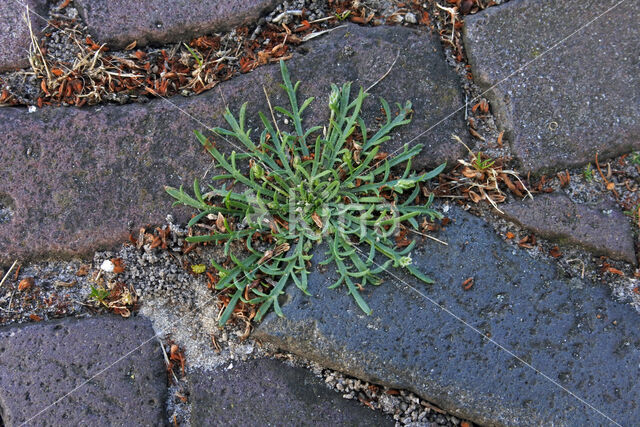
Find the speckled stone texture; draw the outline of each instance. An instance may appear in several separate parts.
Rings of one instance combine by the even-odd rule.
[[[27,24],[24,18],[26,15],[26,6],[29,6],[32,29],[37,38],[41,28],[43,28],[47,23],[34,14],[46,15],[46,0],[5,0],[0,3],[0,72],[22,68],[28,66],[29,48],[31,41]]]
[[[107,248],[127,239],[130,229],[136,234],[140,225],[160,223],[170,211],[183,221],[190,211],[171,207],[172,200],[163,190],[164,185],[192,187],[194,177],[202,178],[212,162],[195,138],[192,131],[225,124],[222,118],[226,101],[236,115],[242,102],[248,102],[248,126],[258,135],[258,111],[268,111],[263,84],[275,105],[285,105],[278,64],[259,68],[248,74],[239,76],[198,97],[161,99],[147,103],[121,106],[107,105],[91,108],[45,108],[31,114],[20,108],[0,108],[0,177],[0,263],[11,263],[15,257],[26,258],[37,256],[86,254],[100,248]],[[382,76],[399,53],[398,61],[390,74],[372,89],[363,113],[366,122],[375,127],[380,113],[379,96],[383,96],[392,104],[412,100],[414,112],[412,123],[397,130],[380,151],[392,153],[463,104],[456,77],[444,62],[437,38],[409,29],[388,27],[366,28],[351,25],[302,46],[305,50],[287,62],[292,78],[302,80],[300,96],[316,96],[316,101],[309,107],[306,121],[311,126],[328,120],[327,102],[331,84],[353,80],[355,86],[369,86]],[[453,164],[465,148],[451,139],[451,133],[466,134],[463,115],[457,114],[413,142],[427,145],[413,164],[415,168],[433,167],[444,161]],[[242,150],[238,142],[214,138],[218,148],[227,153]]]
[[[582,165],[592,160],[597,152],[602,159],[640,148],[640,121],[637,114],[640,101],[640,58],[638,52],[640,33],[637,29],[640,18],[640,1],[624,2],[599,18],[602,14],[619,2],[615,0],[513,0],[465,18],[464,42],[475,80],[488,92],[492,110],[522,165],[522,170],[540,173]],[[579,28],[593,20],[584,30]]]
[[[595,206],[589,206],[575,203],[564,193],[557,192],[549,194],[539,194],[532,200],[511,202],[501,206],[504,216],[511,221],[515,222],[534,232],[537,236],[561,243],[579,245],[597,255],[602,255],[628,262],[633,264],[637,263],[635,251],[633,234],[630,221],[617,207],[602,204]]]
[[[636,379],[640,363],[640,335],[637,312],[629,305],[613,301],[606,286],[586,282],[559,271],[553,261],[536,259],[508,245],[482,220],[454,207],[447,214],[453,222],[435,236],[447,242],[446,246],[428,240],[412,252],[413,264],[436,281],[433,285],[425,285],[401,271],[392,270],[381,287],[368,287],[363,296],[373,310],[372,316],[364,315],[344,289],[330,290],[326,288],[338,277],[334,269],[316,270],[309,276],[309,298],[292,286],[288,287],[282,319],[270,313],[254,333],[254,337],[351,375],[393,387],[409,389],[454,414],[487,425],[610,425],[606,418],[565,391],[564,387],[622,425],[634,425],[640,417],[640,385]],[[469,276],[474,278],[474,286],[466,292],[461,285]],[[514,355],[538,369],[556,385],[517,359]],[[484,337],[489,337],[513,353],[502,350]],[[321,257],[313,260],[315,266]]]
[[[305,369],[289,366],[279,361],[268,359],[260,359],[244,362],[236,362],[232,369],[219,369],[212,371],[195,370],[189,374],[191,409],[191,426],[223,425],[300,426],[304,425],[347,426],[391,426],[395,424],[391,418],[364,406],[356,401],[343,399],[340,394],[328,388],[324,382]]]
[[[256,23],[258,19],[272,9],[278,2],[274,0],[178,0],[171,1],[160,0],[75,0],[77,5],[91,35],[100,43],[107,43],[110,47],[121,48],[136,40],[139,46],[150,44],[161,44],[188,40],[208,33],[226,31],[238,26]]]
[[[136,349],[155,335],[148,320],[137,317],[126,319],[110,316],[84,319],[66,319],[62,321],[38,323],[0,328],[0,407],[4,425],[11,427],[20,425],[43,426],[76,425],[124,425],[157,426],[164,425],[167,376],[161,350],[155,339]]]

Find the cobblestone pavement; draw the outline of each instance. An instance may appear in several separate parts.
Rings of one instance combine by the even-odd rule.
[[[138,1],[92,0],[6,0],[0,4],[0,271],[0,425],[206,425],[402,425],[631,424],[639,418],[640,387],[635,380],[640,361],[638,245],[640,165],[640,56],[640,2],[583,0],[336,1],[315,0],[226,2],[215,0]],[[216,326],[219,308],[207,277],[194,268],[222,255],[217,245],[192,247],[185,241],[190,210],[172,206],[163,186],[187,185],[212,173],[211,159],[191,135],[225,124],[221,114],[248,101],[248,128],[260,128],[259,112],[285,100],[279,89],[279,59],[284,59],[302,94],[317,98],[306,113],[310,123],[326,121],[330,113],[324,109],[331,84],[350,81],[371,91],[361,114],[370,122],[379,118],[379,96],[393,104],[412,101],[413,119],[381,147],[392,155],[406,143],[426,145],[411,167],[419,171],[448,162],[439,186],[430,188],[446,220],[428,231],[440,242],[418,236],[411,263],[436,281],[426,286],[394,269],[387,270],[383,286],[362,292],[374,311],[370,317],[358,312],[349,295],[325,289],[339,273],[313,264],[308,296],[297,292],[293,283],[283,296],[284,318],[271,313],[259,326],[240,316],[223,328]],[[469,152],[503,167],[492,177],[509,191],[458,187],[479,175],[461,177],[459,160],[468,160]],[[219,139],[216,147],[226,153],[240,150],[232,141]]]

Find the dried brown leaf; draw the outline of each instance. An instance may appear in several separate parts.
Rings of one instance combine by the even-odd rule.
[[[225,219],[223,215],[219,212],[218,213],[216,220],[216,225],[217,229],[221,232],[226,232],[225,221]]]
[[[312,219],[317,226],[317,227],[322,229],[323,228],[323,224],[320,217],[319,216],[315,211],[311,216]]]
[[[473,191],[471,189],[468,193],[469,196],[471,200],[475,203],[477,203],[483,199],[483,197],[482,197]]]
[[[475,130],[471,127],[469,127],[469,131],[471,135],[478,139],[482,141],[485,141],[485,138],[481,135]]]
[[[70,282],[65,282],[60,280],[56,280],[55,282],[54,280],[54,285],[58,287],[72,287],[76,285],[77,283],[78,282],[74,280]]]
[[[34,286],[35,282],[35,281],[33,277],[26,277],[21,280],[18,285],[18,291],[24,291],[29,289]]]
[[[123,260],[120,258],[112,258],[111,261],[114,265],[114,270],[112,271],[116,274],[118,274],[123,273],[125,269]]]
[[[80,266],[76,273],[76,276],[81,277],[87,276],[89,272],[90,268],[90,266],[86,264],[84,264]]]
[[[550,255],[554,258],[558,258],[562,256],[562,252],[560,251],[558,246],[554,246],[550,251]]]

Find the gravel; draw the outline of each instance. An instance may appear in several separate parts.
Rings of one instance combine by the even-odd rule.
[[[4,282],[0,288],[0,325],[56,319],[72,315],[89,315],[93,310],[85,305],[90,291],[89,277],[82,273],[85,265],[82,260],[73,260],[68,262],[51,261],[28,265],[16,264],[12,270],[9,265],[4,269],[0,268],[0,280],[6,275]],[[30,286],[21,288],[20,284],[28,281],[34,283]]]
[[[57,25],[49,25],[44,28],[41,40],[49,58],[71,64],[77,59],[82,50],[64,31],[73,33],[77,40],[83,40],[87,37],[86,27],[81,23],[77,9],[71,5],[60,11],[53,3],[50,7],[48,16],[38,16],[34,19],[45,19],[50,22],[55,22]],[[0,73],[0,88],[5,89],[16,98],[19,104],[26,105],[35,105],[37,98],[41,96],[42,92],[39,81],[30,69],[25,69],[20,71]],[[43,35],[49,33],[49,38]]]
[[[379,410],[392,416],[396,422],[396,426],[426,426],[430,425],[459,426],[462,420],[446,413],[413,393],[403,390],[390,389],[355,378],[347,376],[333,370],[324,368],[317,364],[288,353],[279,353],[275,351],[272,356],[284,361],[291,365],[308,369],[318,377],[323,379],[329,387],[342,394],[343,398],[359,401],[372,409]]]

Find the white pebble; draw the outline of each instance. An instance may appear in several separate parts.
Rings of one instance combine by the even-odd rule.
[[[108,260],[105,260],[101,265],[100,269],[106,272],[113,272],[115,267],[112,261]]]
[[[405,13],[404,19],[407,23],[414,24],[418,23],[417,22],[416,16],[412,13],[407,13],[406,15]]]

